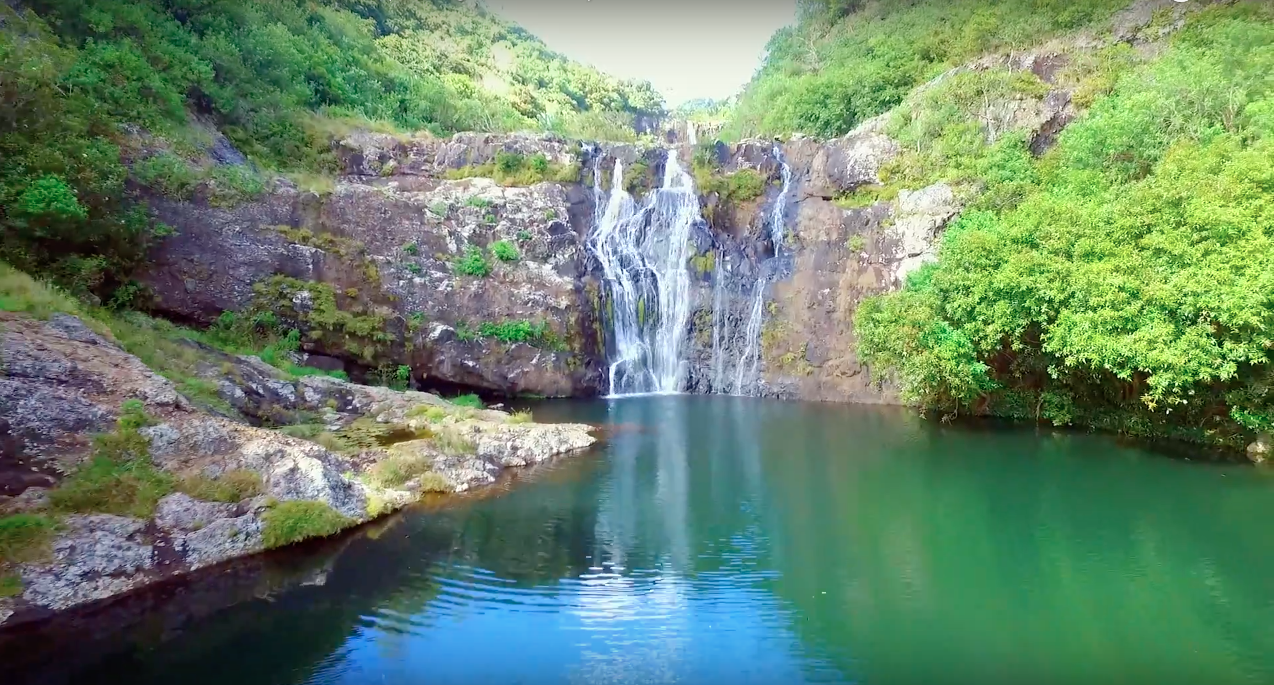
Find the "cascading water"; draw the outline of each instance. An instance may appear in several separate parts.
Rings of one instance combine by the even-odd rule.
[[[711,387],[714,392],[724,388],[725,361],[723,352],[725,343],[729,340],[730,332],[729,312],[726,300],[726,275],[724,269],[724,259],[717,259],[713,277],[714,286],[713,293],[713,336]]]
[[[759,344],[763,313],[764,292],[769,280],[769,275],[762,264],[758,264],[758,277],[753,287],[752,300],[748,321],[745,331],[745,347],[736,367],[733,391],[736,395],[746,394],[746,390],[755,384],[758,375],[760,356]],[[786,205],[792,179],[791,170],[776,143],[772,149],[776,159],[780,160],[782,181],[782,187],[768,218],[768,223],[775,259],[780,256],[783,247]]]
[[[690,232],[695,222],[701,220],[698,198],[690,176],[680,165],[673,150],[668,151],[662,187],[649,194],[640,208],[624,189],[622,161],[616,161],[611,190],[605,204],[605,211],[600,210],[588,245],[601,266],[611,307],[613,346],[609,375],[611,395],[680,392],[684,386],[686,372],[683,351],[690,314],[690,274],[686,264],[690,256]],[[598,208],[602,206],[599,159],[594,164],[594,193]]]

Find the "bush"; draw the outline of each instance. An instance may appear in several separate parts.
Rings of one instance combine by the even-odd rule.
[[[491,247],[492,254],[499,260],[505,262],[517,262],[520,258],[520,254],[516,247],[510,242],[504,240],[500,240],[493,243]]]
[[[133,164],[132,173],[139,183],[148,186],[165,195],[178,200],[189,200],[201,179],[201,175],[189,162],[174,154],[167,152],[160,152]]]
[[[262,537],[265,549],[272,549],[296,543],[307,539],[331,536],[355,524],[354,520],[342,515],[325,502],[305,500],[290,500],[277,503],[269,508],[262,516],[263,524]]]
[[[482,278],[488,276],[491,272],[491,265],[486,259],[481,250],[475,246],[470,246],[466,251],[463,257],[453,262],[453,269],[457,274],[472,276]]]

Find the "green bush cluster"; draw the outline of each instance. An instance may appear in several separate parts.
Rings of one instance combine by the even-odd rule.
[[[856,315],[860,352],[877,374],[895,374],[907,399],[945,411],[982,411],[1063,425],[1076,423],[1149,436],[1171,437],[1237,447],[1274,424],[1274,215],[1274,52],[1274,10],[1261,3],[1242,3],[1197,12],[1164,53],[1146,65],[1126,71],[1084,117],[1063,132],[1055,149],[1038,162],[1025,153],[1019,139],[1014,155],[1003,149],[984,156],[985,198],[1013,197],[1012,202],[982,200],[948,228],[936,262],[910,275],[902,292],[865,301]]]
[[[466,407],[474,409],[484,409],[485,405],[477,394],[465,394],[450,399],[451,404],[461,407]]]
[[[491,274],[491,265],[487,260],[481,249],[475,246],[469,246],[463,256],[453,262],[453,269],[459,274],[483,278]]]
[[[504,240],[500,240],[494,242],[491,246],[491,251],[494,257],[503,262],[516,262],[520,260],[521,256],[517,248],[511,242]]]
[[[386,310],[356,302],[350,303],[344,308],[339,305],[336,290],[329,284],[303,280],[277,275],[254,285],[255,298],[253,307],[254,317],[275,316],[274,312],[285,312],[291,323],[305,330],[305,335],[312,340],[324,342],[328,349],[340,349],[367,360],[372,359],[394,341],[394,337],[385,327],[389,315]],[[304,293],[310,304],[301,311],[293,304]]]

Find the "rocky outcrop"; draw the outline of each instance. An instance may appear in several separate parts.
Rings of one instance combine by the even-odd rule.
[[[178,230],[155,251],[142,278],[153,294],[153,310],[168,317],[206,326],[224,312],[267,310],[306,332],[305,347],[310,351],[343,359],[351,368],[408,365],[419,382],[463,385],[497,393],[559,396],[596,394],[601,388],[599,339],[585,277],[582,230],[571,222],[574,216],[592,215],[579,185],[551,183],[505,188],[488,179],[443,180],[441,174],[457,165],[485,163],[499,150],[546,153],[555,164],[575,159],[566,143],[549,139],[461,135],[451,139],[402,142],[387,136],[357,136],[341,144],[350,171],[326,194],[306,192],[281,182],[263,199],[229,209],[154,198],[158,218]],[[483,327],[518,322],[546,326],[543,334],[521,340],[479,335]],[[261,290],[272,283],[285,285],[286,298]],[[359,325],[342,325],[343,312]],[[502,241],[500,255],[491,248]]]
[[[0,574],[18,574],[23,589],[17,598],[0,599],[0,625],[25,621],[120,594],[171,577],[264,550],[271,511],[288,500],[321,503],[350,524],[366,521],[417,500],[425,491],[459,492],[493,482],[505,468],[531,465],[586,448],[594,442],[588,426],[517,423],[506,413],[457,407],[431,394],[357,385],[326,377],[292,378],[252,357],[238,357],[195,346],[191,350],[205,357],[199,372],[215,378],[221,396],[243,410],[224,417],[200,411],[165,380],[116,345],[105,330],[95,331],[73,316],[55,314],[48,322],[0,312],[0,344],[4,352],[0,392],[0,419],[8,425],[13,446],[0,456],[0,474],[6,475],[0,513],[43,513],[59,521],[47,553],[19,563],[0,560]],[[151,420],[136,432],[145,441],[149,462],[177,487],[159,500],[151,518],[140,518],[64,508],[46,495],[94,454],[91,436],[111,430],[123,404],[138,401]],[[198,479],[215,482],[246,474],[259,485],[237,502],[202,501],[184,490],[183,484]],[[409,455],[415,479],[402,482],[377,475],[383,461]],[[243,419],[294,424],[311,421],[309,439],[252,426]],[[38,477],[17,478],[19,473],[36,473]]]

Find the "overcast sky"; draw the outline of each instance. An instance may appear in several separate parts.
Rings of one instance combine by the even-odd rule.
[[[488,8],[522,25],[543,40],[553,50],[617,76],[649,80],[666,98],[671,108],[696,97],[724,98],[734,94],[749,80],[760,63],[765,46],[774,31],[794,21],[796,0],[549,0],[485,0]]]

